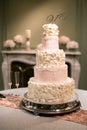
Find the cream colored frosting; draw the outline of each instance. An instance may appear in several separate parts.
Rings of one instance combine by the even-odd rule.
[[[43,25],[43,35],[46,35],[53,36],[51,35],[58,36],[59,31],[58,30],[58,26],[55,24],[49,23],[51,24],[47,24]]]
[[[65,54],[63,50],[51,51],[47,51],[37,50],[36,57],[36,65],[39,67],[47,68],[46,67],[48,68],[56,66],[57,67],[61,65],[64,65],[65,63]]]
[[[74,89],[75,83],[73,79],[71,78],[67,78],[65,81],[56,83],[51,82],[47,83],[43,82],[39,82],[33,78],[31,78],[28,84],[29,84],[28,86],[29,90],[28,95],[29,99],[33,101],[33,102],[48,103],[63,103],[68,101],[73,98],[74,94]]]

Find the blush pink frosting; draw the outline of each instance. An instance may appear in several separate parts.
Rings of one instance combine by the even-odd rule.
[[[59,47],[58,42],[58,37],[56,36],[44,36],[42,39],[42,46],[43,48],[41,49],[46,50],[58,50]]]
[[[45,68],[46,69],[36,67],[35,65],[34,69],[35,79],[42,82],[60,82],[67,79],[67,66],[65,65],[58,67],[54,69],[52,68],[49,69]]]

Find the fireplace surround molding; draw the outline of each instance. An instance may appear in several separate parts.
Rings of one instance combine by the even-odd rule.
[[[12,70],[11,69],[11,66],[12,62],[18,61],[19,62],[31,65],[35,65],[36,63],[36,51],[34,50],[27,51],[17,50],[18,51],[14,50],[16,51],[2,51],[3,60],[2,65],[2,72],[4,85],[4,89],[9,89],[8,80],[8,71]],[[76,84],[76,88],[80,87],[79,86],[79,82],[81,67],[79,61],[79,56],[82,54],[79,52],[67,52],[69,51],[65,52],[66,56],[66,57],[65,61],[70,64],[71,68],[71,76],[74,80],[75,79]]]
[[[16,61],[23,63],[31,65],[35,65],[36,61],[36,57],[35,54],[36,56],[35,50],[30,50],[32,51],[2,51],[3,60],[2,65],[2,72],[4,85],[4,89],[9,89],[8,80],[8,71],[12,70],[11,69],[11,66],[12,62],[18,62]]]
[[[75,84],[76,88],[79,88],[79,82],[81,70],[81,66],[79,62],[79,58],[81,54],[81,52],[77,51],[78,52],[73,52],[67,51],[65,52],[66,56],[66,63],[69,63],[71,66],[71,76],[69,77],[72,77],[75,81],[76,86]]]

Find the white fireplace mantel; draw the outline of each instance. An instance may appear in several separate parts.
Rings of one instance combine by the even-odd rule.
[[[2,70],[4,85],[4,89],[9,89],[8,82],[8,71],[11,70],[11,63],[15,61],[18,61],[22,63],[26,63],[30,65],[35,65],[36,63],[36,51],[34,50],[26,51],[22,50],[24,51],[21,50],[17,51],[19,50],[15,51],[17,50],[13,51],[2,51],[3,60],[2,65]],[[75,79],[76,84],[76,88],[78,88],[79,83],[80,71],[81,69],[79,61],[79,56],[82,54],[79,52],[67,52],[69,51],[65,52],[66,56],[66,62],[70,64],[71,66],[71,77]]]
[[[66,56],[66,62],[69,63],[70,63],[71,67],[71,77],[75,80],[76,88],[79,88],[79,81],[81,69],[81,66],[79,62],[79,58],[81,54],[82,53],[78,51],[74,52],[67,51],[65,52]]]
[[[15,51],[2,51],[3,60],[2,65],[2,70],[4,85],[4,89],[9,89],[8,80],[8,71],[12,70],[11,69],[11,63],[15,61],[18,62],[16,61],[23,63],[25,63],[31,65],[35,65],[36,61],[36,54],[35,50],[25,51],[21,51],[23,50],[19,51],[21,50],[17,51],[19,50]]]

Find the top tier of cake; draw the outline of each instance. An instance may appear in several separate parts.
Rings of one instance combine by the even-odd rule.
[[[59,35],[58,26],[55,24],[50,24],[52,23],[48,24],[43,25],[42,29],[43,27],[43,31],[42,44],[42,49],[45,50],[51,50],[49,51],[54,50],[58,50],[59,46],[58,41],[58,33]]]

